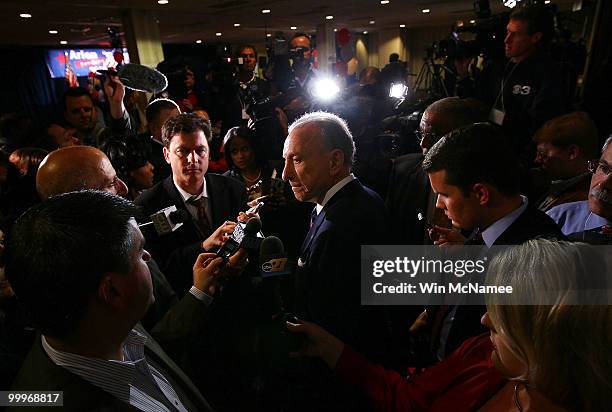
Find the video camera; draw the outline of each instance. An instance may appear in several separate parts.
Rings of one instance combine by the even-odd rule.
[[[309,49],[306,47],[301,47],[300,46],[293,48],[289,49],[289,57],[295,62],[300,63],[300,64],[306,60],[305,54]]]

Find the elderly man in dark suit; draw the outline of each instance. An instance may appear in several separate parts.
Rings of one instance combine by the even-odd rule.
[[[143,207],[146,214],[150,215],[166,207],[175,206],[179,209],[187,212],[190,217],[182,226],[172,233],[159,236],[154,233],[146,232],[147,246],[159,264],[179,296],[185,293],[190,285],[190,264],[201,251],[214,251],[222,244],[224,235],[232,232],[235,224],[229,221],[236,219],[241,209],[246,208],[247,194],[243,184],[233,179],[213,174],[207,174],[208,166],[209,146],[207,141],[211,135],[210,125],[194,114],[181,114],[167,120],[162,129],[163,150],[165,158],[172,168],[172,175],[143,193],[134,202]]]
[[[332,114],[321,112],[305,114],[291,125],[284,149],[285,166],[283,172],[283,178],[288,181],[298,201],[314,203],[311,227],[301,247],[296,276],[296,316],[322,324],[372,356],[379,356],[384,338],[384,322],[378,318],[374,309],[360,307],[360,245],[384,243],[388,229],[385,208],[381,199],[375,192],[364,186],[352,175],[351,170],[354,154],[354,144],[351,133],[343,120]],[[309,383],[321,386],[311,389],[319,392],[326,379],[314,380]],[[325,401],[321,401],[317,408],[324,408]]]
[[[29,210],[14,225],[6,252],[6,273],[17,295],[42,334],[34,345],[13,385],[14,390],[64,391],[64,410],[72,411],[93,410],[203,410],[211,410],[210,406],[190,380],[138,323],[154,299],[150,274],[146,263],[151,257],[144,248],[144,239],[134,219],[137,209],[132,203],[110,193],[98,191],[80,191],[55,196]],[[201,254],[193,267],[193,275],[203,293],[213,294],[216,288],[222,260],[211,254]],[[208,310],[205,304],[193,304],[190,328],[201,329]]]

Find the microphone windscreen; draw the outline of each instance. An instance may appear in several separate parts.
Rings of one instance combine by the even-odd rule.
[[[117,74],[118,76],[126,87],[133,90],[155,93],[159,93],[166,89],[168,82],[166,76],[157,70],[140,64],[128,63],[120,67]]]
[[[260,249],[260,261],[263,262],[268,260],[272,258],[278,257],[284,255],[284,246],[282,240],[275,236],[268,236],[262,241]]]
[[[244,228],[245,233],[248,235],[255,235],[261,230],[262,226],[261,220],[257,217],[251,217],[247,222]]]

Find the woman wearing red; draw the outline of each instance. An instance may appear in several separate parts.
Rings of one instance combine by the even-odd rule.
[[[449,357],[421,374],[409,379],[373,364],[317,325],[307,322],[286,325],[289,329],[306,335],[304,348],[294,355],[319,356],[332,368],[338,378],[355,386],[365,393],[376,411],[510,411],[514,412],[603,411],[612,409],[612,307],[589,299],[576,300],[575,290],[588,288],[607,292],[600,284],[611,271],[595,249],[589,245],[533,240],[498,255],[489,267],[487,278],[489,284],[513,286],[514,292],[503,305],[487,300],[487,311],[481,322],[490,329],[490,333],[469,339]]]

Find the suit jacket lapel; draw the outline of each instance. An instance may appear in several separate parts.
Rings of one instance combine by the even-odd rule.
[[[170,176],[164,180],[163,183],[164,188],[171,201],[171,203],[175,205],[177,209],[181,209],[187,212],[190,219],[184,223],[185,226],[189,226],[191,230],[196,232],[198,237],[202,240],[208,238],[202,232],[199,227],[196,223],[192,215],[187,208],[180,193],[174,184],[171,176]],[[177,231],[183,230],[183,228],[179,228]]]
[[[173,181],[171,176],[170,176],[164,180],[163,183],[164,188],[171,200],[178,208],[182,208],[187,210],[184,204],[184,202]]]
[[[320,228],[325,220],[327,210],[339,199],[352,191],[357,189],[360,184],[360,182],[356,179],[343,186],[337,193],[336,192],[326,204],[316,218],[305,239],[300,250],[300,255],[302,259],[306,259],[308,256],[310,247],[314,239],[316,238]]]
[[[230,209],[230,205],[226,201],[226,196],[223,196],[223,192],[226,190],[226,186],[219,179],[213,179],[207,174],[205,177],[206,180],[208,196],[211,214],[211,223],[213,231],[223,223],[227,214]],[[215,183],[210,183],[212,179]]]
[[[300,249],[300,256],[305,258],[312,242],[316,236],[321,226],[325,219],[326,210],[324,207],[314,220],[312,225]]]
[[[148,333],[139,322],[134,328],[136,330],[147,337],[146,345],[147,355],[151,357],[153,361],[163,368],[171,384],[173,380],[176,385],[180,385],[180,386],[192,402],[197,402],[200,406],[205,405],[206,409],[204,410],[212,410],[205,399],[192,382],[179,367],[163,350],[159,345]],[[178,391],[178,387],[174,389]]]

